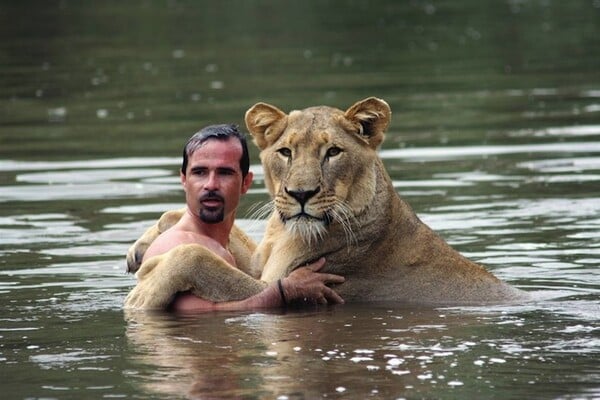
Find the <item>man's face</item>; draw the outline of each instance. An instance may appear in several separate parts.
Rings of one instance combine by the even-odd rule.
[[[189,156],[186,174],[181,174],[181,180],[186,196],[186,202],[190,211],[206,223],[218,223],[230,218],[234,219],[241,195],[247,192],[252,182],[252,174],[248,173],[244,180],[240,167],[240,161],[242,154],[242,147],[239,141],[233,137],[225,141],[214,139],[210,139],[205,142]]]

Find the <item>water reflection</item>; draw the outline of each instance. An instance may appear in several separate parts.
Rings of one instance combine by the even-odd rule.
[[[466,351],[477,343],[469,342],[448,345],[438,342],[439,333],[450,335],[463,324],[478,323],[476,318],[462,317],[456,318],[431,310],[412,311],[408,313],[393,314],[391,310],[369,308],[371,317],[361,318],[339,311],[292,314],[263,314],[221,315],[183,320],[170,316],[142,313],[128,316],[127,337],[140,353],[136,360],[153,368],[149,382],[147,389],[173,395],[186,392],[192,397],[196,394],[217,398],[255,396],[275,397],[300,395],[306,399],[342,393],[357,397],[375,394],[384,397],[401,394],[397,385],[388,386],[397,375],[409,389],[423,381],[430,381],[451,387],[463,384],[449,372],[433,374],[431,364],[439,360],[451,360],[449,369],[458,367],[455,354]],[[367,327],[362,324],[376,324],[382,327],[383,337],[360,337]],[[374,382],[359,387],[349,375],[373,373]],[[246,347],[250,337],[253,347]],[[308,319],[312,321],[310,327],[305,326]]]
[[[565,362],[584,342],[596,349],[599,343],[592,337],[597,329],[591,325],[565,325],[554,327],[552,340],[542,333],[545,327],[537,325],[544,317],[532,318],[525,308],[514,314],[507,309],[466,311],[419,309],[406,309],[384,304],[322,310],[312,313],[207,315],[189,319],[158,314],[138,313],[128,316],[127,338],[136,350],[135,360],[146,367],[146,376],[136,382],[150,392],[173,395],[184,393],[191,397],[197,394],[213,398],[256,396],[274,398],[312,398],[344,394],[353,398],[414,396],[432,398],[455,391],[453,396],[470,397],[491,389],[517,397],[526,396],[532,386],[550,385],[554,391],[560,384],[553,379],[566,380],[547,368],[548,363]],[[513,375],[515,369],[527,370],[526,374]],[[587,367],[575,363],[570,366],[576,369]]]

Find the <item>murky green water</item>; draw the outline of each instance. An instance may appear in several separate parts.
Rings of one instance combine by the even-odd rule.
[[[26,399],[135,398],[301,398],[591,399],[600,397],[600,5],[599,1],[470,1],[335,1],[313,2],[241,1],[216,2],[145,1],[129,2],[22,1],[0,3],[0,390],[3,398]],[[182,143],[204,124],[222,122],[242,123],[245,110],[259,100],[287,109],[323,104],[344,108],[371,94],[386,99],[393,109],[393,121],[381,152],[398,192],[411,203],[420,216],[462,253],[487,265],[497,276],[536,294],[537,301],[521,306],[423,309],[397,304],[355,304],[302,312],[218,313],[185,318],[161,314],[126,316],[120,305],[135,279],[123,273],[126,247],[163,211],[183,204],[177,173]],[[247,217],[255,203],[267,200],[259,178],[241,208],[240,217]],[[241,224],[260,240],[263,223],[241,219]],[[260,176],[257,153],[253,148],[253,170]]]

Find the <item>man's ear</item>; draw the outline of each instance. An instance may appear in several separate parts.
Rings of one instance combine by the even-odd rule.
[[[384,100],[373,97],[369,97],[356,103],[345,111],[344,117],[358,128],[358,135],[369,144],[371,148],[376,149],[382,142],[384,138],[384,134],[388,126],[391,119],[391,110],[389,106]]]
[[[184,191],[186,191],[186,176],[181,170],[180,173],[180,180],[183,187]]]
[[[287,115],[276,107],[262,102],[254,105],[246,112],[245,117],[246,127],[253,137],[256,144],[262,151],[277,140],[284,130],[287,124]]]
[[[252,184],[253,178],[253,173],[250,171],[249,170],[247,174],[243,179],[242,185],[242,189],[241,193],[243,194],[247,193]]]

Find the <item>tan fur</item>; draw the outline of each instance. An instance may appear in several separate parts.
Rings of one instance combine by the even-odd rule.
[[[228,249],[235,259],[237,268],[233,267],[224,260],[203,246],[190,244],[178,246],[164,254],[153,257],[141,264],[144,253],[152,242],[161,233],[175,224],[185,212],[185,208],[164,213],[156,223],[145,231],[141,237],[131,246],[127,254],[127,272],[136,273],[137,284],[125,299],[125,307],[144,309],[166,309],[177,292],[191,291],[199,297],[217,302],[221,301],[242,300],[260,292],[267,284],[258,280],[262,269],[252,269],[251,258],[256,246],[255,242],[238,227],[234,225],[230,234]]]
[[[138,281],[125,300],[125,306],[129,308],[152,309],[164,309],[168,307],[176,293],[190,291],[198,297],[218,302],[245,299],[263,290],[267,284],[254,278],[231,265],[211,251],[200,245],[192,244],[184,244],[176,247],[164,254],[153,257],[143,263],[136,275]]]
[[[347,282],[335,288],[346,301],[396,301],[433,304],[463,304],[507,301],[526,298],[526,294],[500,281],[482,267],[460,255],[418,218],[407,203],[397,194],[377,152],[391,117],[391,110],[385,101],[372,97],[358,102],[345,111],[325,106],[313,107],[287,114],[275,107],[264,103],[258,103],[246,112],[246,124],[260,150],[266,185],[273,199],[275,209],[268,222],[264,238],[254,253],[252,262],[256,269],[263,267],[261,279],[268,283],[288,275],[294,268],[323,256],[327,258],[325,271],[344,275]]]

